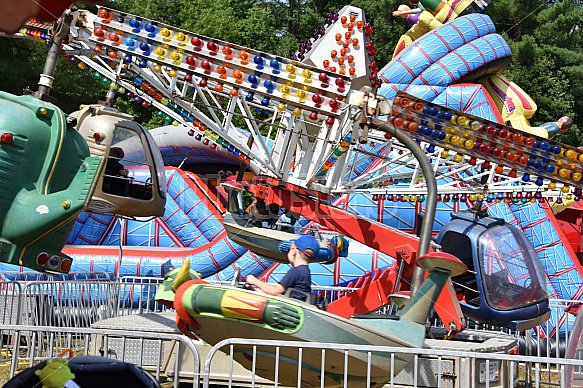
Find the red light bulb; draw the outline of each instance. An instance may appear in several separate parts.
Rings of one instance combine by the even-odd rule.
[[[191,40],[192,45],[196,48],[200,48],[203,44],[203,43],[201,39],[197,37],[193,37]]]
[[[62,261],[60,265],[61,269],[61,271],[66,272],[68,272],[70,269],[72,265],[72,261],[67,259],[66,259]]]
[[[43,266],[47,263],[49,259],[49,255],[45,252],[41,252],[37,257],[37,261],[36,259],[38,265]]]
[[[105,19],[109,18],[110,14],[106,9],[101,8],[98,12],[98,17],[104,19]]]
[[[0,143],[9,145],[13,143],[13,136],[11,133],[5,132],[0,135]]]
[[[232,59],[233,55],[233,51],[232,48],[225,46],[224,48],[223,46],[222,52],[226,57],[226,59]]]
[[[210,51],[214,52],[218,51],[219,48],[217,44],[213,42],[209,42],[207,43],[207,47]]]

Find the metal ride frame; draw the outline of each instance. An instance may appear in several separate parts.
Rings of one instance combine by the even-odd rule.
[[[427,186],[417,160],[402,143],[375,128],[356,128],[362,118],[363,102],[367,101],[367,109],[374,107],[368,117],[384,116],[377,107],[384,103],[377,96],[350,89],[350,80],[346,81],[346,103],[339,110],[323,112],[334,118],[332,126],[322,119],[322,114],[314,121],[289,109],[278,111],[277,91],[273,92],[273,98],[266,104],[256,97],[246,98],[254,92],[250,84],[233,85],[226,83],[218,88],[219,82],[213,78],[217,74],[206,75],[198,68],[186,72],[184,65],[166,58],[147,57],[145,68],[136,51],[124,51],[134,56],[129,63],[121,59],[122,47],[114,42],[98,40],[93,34],[95,29],[103,26],[103,21],[84,11],[78,11],[69,28],[69,40],[64,42],[62,49],[65,56],[73,57],[112,82],[109,93],[115,93],[117,89],[131,92],[175,121],[177,129],[202,135],[209,145],[223,146],[217,143],[217,138],[223,139],[245,156],[240,158],[258,174],[330,195],[357,193],[422,195],[427,193]],[[518,189],[524,192],[543,192],[545,197],[561,196],[559,191],[546,190],[533,182],[524,182],[520,170],[516,176],[509,176],[510,168],[505,168],[503,173],[495,173],[497,157],[478,159],[469,164],[468,149],[459,161],[454,151],[446,157],[442,156],[443,148],[428,139],[423,139],[420,145],[429,159],[439,184],[439,194],[481,194],[491,192],[513,192]],[[326,162],[349,133],[354,132],[362,136],[349,140],[350,146],[334,164],[324,181],[316,179],[319,168]],[[260,134],[260,125],[272,128],[267,138],[287,144],[282,152]],[[164,45],[179,48],[178,43],[170,40],[164,42],[152,40],[151,50]],[[373,166],[357,174],[352,173],[366,163],[368,158],[375,159]],[[105,47],[120,51],[119,58],[107,57]],[[316,70],[299,62],[292,62],[298,73],[303,69]],[[313,104],[295,102],[302,109],[314,109]],[[138,18],[144,24],[153,21],[124,14],[125,19]],[[235,46],[228,43],[206,38],[210,41],[227,46]],[[243,136],[238,128],[245,128],[251,137]],[[265,55],[246,48],[250,55]],[[125,27],[125,36],[131,36],[131,28]],[[269,118],[259,119],[256,110]],[[96,55],[96,46],[102,46],[100,55]],[[294,155],[295,148],[302,151],[303,155]],[[295,168],[290,171],[290,164],[295,160]],[[486,169],[479,168],[485,163],[491,165]],[[366,149],[358,143],[370,144]],[[111,28],[123,28],[121,23]],[[250,65],[238,65],[253,70]],[[164,24],[155,22],[162,29]],[[230,93],[235,89],[240,93]]]

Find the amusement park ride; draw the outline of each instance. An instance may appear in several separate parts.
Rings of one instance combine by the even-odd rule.
[[[214,344],[240,328],[256,336],[316,340],[308,335],[312,325],[327,324],[361,332],[359,343],[381,343],[420,347],[427,315],[433,307],[452,334],[465,328],[464,315],[481,322],[524,330],[544,322],[550,315],[545,283],[537,254],[523,234],[501,220],[487,217],[481,207],[490,189],[511,194],[519,189],[529,200],[554,195],[571,193],[580,197],[583,153],[575,148],[472,115],[433,104],[401,91],[390,101],[375,93],[381,85],[372,30],[360,8],[348,6],[328,17],[327,24],[318,28],[292,60],[191,33],[159,22],[101,7],[96,15],[84,10],[67,11],[57,23],[66,29],[30,21],[20,33],[52,42],[51,53],[63,52],[110,81],[109,97],[104,104],[88,105],[66,118],[49,97],[54,67],[46,67],[36,96],[0,95],[0,158],[5,166],[0,176],[2,186],[0,260],[49,272],[68,272],[72,260],[60,252],[76,215],[83,210],[135,217],[163,215],[165,188],[162,158],[147,130],[110,105],[115,92],[126,92],[145,107],[152,105],[178,123],[176,127],[212,149],[224,149],[257,177],[246,187],[237,182],[229,188],[231,206],[224,223],[233,241],[267,255],[265,238],[277,246],[291,238],[292,234],[263,227],[262,223],[275,223],[283,211],[291,220],[305,218],[395,258],[395,264],[352,293],[328,304],[326,312],[306,303],[259,295],[253,291],[210,285],[185,270],[169,274],[159,298],[178,310],[178,323],[182,331]],[[419,238],[331,205],[335,195],[362,192],[424,196],[425,208]],[[469,195],[475,206],[473,212],[454,214],[452,222],[444,227],[433,242],[431,234],[437,195],[437,180],[441,181],[439,194]],[[122,148],[128,177],[112,177],[104,172],[111,148]],[[390,303],[392,297],[402,308],[399,320],[362,317]],[[344,249],[342,237],[322,243],[320,261],[333,261]],[[239,204],[242,190],[250,191],[257,201],[249,212]],[[125,181],[124,191],[112,193],[105,188],[108,177]],[[410,331],[411,339],[395,343],[394,330]],[[293,316],[293,326],[276,321],[277,311]],[[8,173],[21,167],[30,168],[30,175]],[[499,69],[485,68],[477,71],[481,76]],[[33,125],[13,125],[26,117]],[[271,128],[266,137],[260,130],[264,126]],[[379,383],[386,377],[379,368]],[[65,31],[64,36],[53,35],[53,31]],[[285,261],[285,247],[278,260]]]

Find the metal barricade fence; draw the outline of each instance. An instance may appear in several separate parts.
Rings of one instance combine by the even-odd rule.
[[[75,356],[97,355],[132,363],[151,373],[160,382],[171,380],[175,387],[179,387],[180,371],[185,369],[191,371],[189,380],[195,388],[199,386],[200,365],[201,361],[199,352],[195,345],[195,341],[183,335],[138,331],[111,330],[84,328],[58,328],[49,326],[3,325],[0,329],[0,336],[10,336],[13,340],[3,346],[2,352],[8,355],[11,363],[10,368],[10,378],[14,377],[18,371],[31,367],[42,361],[58,356],[65,351],[71,349]],[[120,353],[112,355],[102,349],[109,349],[113,341],[117,342],[121,349]],[[142,352],[147,341],[150,354],[154,345],[156,357],[150,359]],[[141,349],[131,355],[126,350],[131,347]],[[22,353],[22,347],[28,347],[26,351]],[[185,365],[185,361],[190,361],[192,365]]]
[[[358,290],[358,288],[348,287],[317,286],[312,286],[312,292],[315,296],[314,301],[315,299],[316,304],[325,305],[334,301],[354,291]]]
[[[27,313],[21,301],[22,295],[22,285],[17,282],[0,282],[0,324],[18,324],[23,322],[23,318]]]
[[[87,327],[99,320],[126,315],[168,311],[167,307],[155,302],[154,295],[162,279],[154,278],[128,277],[117,281],[101,280],[74,281],[69,280],[53,281],[0,282],[0,325],[18,325],[72,327]],[[575,310],[581,302],[555,299],[551,299],[550,304],[554,316],[562,318],[560,329],[553,333],[550,321],[534,329],[523,332],[515,332],[502,328],[495,328],[477,323],[469,325],[472,329],[504,332],[517,337],[521,354],[540,357],[554,361],[545,367],[546,371],[557,368],[563,358],[570,335],[570,329],[575,318],[574,314],[563,314],[568,309]],[[318,300],[331,301],[351,291],[351,289],[331,287],[313,287]],[[33,332],[22,331],[20,340],[28,357],[34,357],[32,348],[28,346],[33,340]],[[8,337],[2,336],[0,340],[0,348],[4,350]],[[47,339],[49,334],[37,331],[35,335]],[[0,359],[5,359],[7,353],[3,350],[3,355]],[[60,338],[59,342],[66,342],[67,338]]]
[[[564,358],[567,346],[569,342],[572,327],[577,316],[574,314],[583,303],[583,301],[575,300],[549,299],[549,307],[552,312],[551,319],[542,324],[530,330],[520,331],[514,331],[510,329],[501,327],[496,327],[478,322],[468,322],[468,328],[479,331],[480,330],[499,332],[515,336],[518,340],[519,352],[524,355],[551,358]],[[435,323],[437,326],[441,325],[440,321]]]
[[[108,281],[34,281],[23,284],[22,291],[24,298],[33,308],[28,320],[22,324],[63,327],[87,327],[97,320],[112,317],[119,300],[119,283]]]
[[[169,381],[175,387],[182,386],[186,383],[196,387],[202,382],[205,388],[217,382],[216,376],[226,369],[228,374],[220,381],[227,386],[282,386],[278,372],[283,364],[289,364],[290,360],[282,355],[288,354],[284,349],[292,349],[297,355],[295,365],[299,383],[293,386],[302,387],[302,373],[306,373],[307,369],[297,368],[310,352],[316,352],[323,366],[327,364],[327,358],[334,353],[345,359],[342,366],[333,372],[339,379],[334,386],[355,387],[345,371],[350,367],[350,356],[360,352],[360,360],[366,360],[368,364],[363,368],[364,379],[357,382],[359,386],[372,387],[370,374],[372,359],[384,355],[385,362],[383,366],[389,375],[386,387],[400,386],[441,388],[454,387],[514,387],[520,382],[529,387],[554,386],[567,388],[567,367],[572,366],[577,372],[583,370],[583,361],[525,356],[516,356],[500,353],[484,353],[444,350],[358,345],[241,339],[231,339],[223,341],[209,349],[205,360],[201,359],[196,341],[181,335],[135,331],[82,328],[58,328],[45,326],[7,325],[0,329],[2,336],[9,334],[15,339],[5,350],[11,355],[10,379],[19,371],[49,358],[57,356],[67,349],[73,349],[76,356],[85,355],[101,355],[137,365],[150,372],[160,382]],[[275,366],[273,383],[263,379],[256,372],[267,366],[256,362],[269,346],[275,349],[272,361]],[[249,364],[246,375],[242,375],[240,366],[235,375],[235,356],[241,346],[245,347]],[[408,368],[408,380],[404,384],[402,374],[395,374],[395,361],[408,355],[412,360]],[[34,333],[28,346],[33,348],[31,352],[21,353],[23,332]],[[154,356],[127,351],[130,347],[144,349],[147,342],[150,349],[155,345]],[[435,364],[433,376],[426,362],[430,358]],[[122,350],[114,354],[103,351],[116,346]],[[311,386],[324,386],[323,381],[310,381]],[[554,369],[544,371],[547,364],[557,365]],[[329,378],[331,374],[320,371],[319,375]],[[37,332],[48,333],[47,337],[37,336]],[[217,356],[221,361],[217,373]]]
[[[232,366],[235,362],[235,356],[245,350],[247,357],[251,387],[258,386],[255,371],[266,367],[257,361],[262,354],[271,353],[274,386],[284,386],[279,377],[284,364],[290,365],[289,348],[298,355],[294,357],[295,377],[296,383],[291,386],[302,387],[307,383],[301,373],[311,372],[320,378],[316,381],[309,380],[310,386],[328,386],[324,379],[329,379],[331,374],[327,364],[327,358],[334,354],[344,356],[344,365],[333,372],[337,387],[368,387],[377,386],[371,382],[372,358],[383,357],[386,361],[384,367],[388,374],[385,387],[401,386],[442,388],[449,387],[471,388],[476,387],[514,387],[520,382],[526,387],[556,386],[563,388],[570,388],[567,378],[567,368],[573,368],[577,376],[583,368],[583,361],[566,359],[558,360],[552,358],[476,352],[429,349],[322,343],[307,343],[303,342],[239,339],[234,338],[219,342],[208,352],[202,372],[203,388],[208,388],[213,375],[212,361],[221,349],[226,353]],[[408,356],[413,359],[409,365],[411,377],[407,384],[400,383],[398,375],[394,373],[396,360]],[[360,372],[358,380],[352,381],[348,371],[350,367],[350,357],[356,354],[368,362],[365,369]],[[426,358],[436,361],[436,378],[428,384],[422,363]],[[319,368],[298,368],[306,357],[312,351],[312,361],[316,353],[320,358]],[[552,377],[543,376],[544,365],[555,364],[556,368],[546,373]],[[235,386],[239,383],[229,380],[228,387]],[[456,360],[457,365],[451,370],[451,360]],[[286,376],[289,382],[290,373],[288,369]]]
[[[52,341],[59,343],[71,342],[71,338],[66,338],[63,331],[59,331],[54,334],[42,331],[39,327],[78,328],[88,327],[95,322],[105,319],[124,315],[158,311],[162,311],[162,305],[154,303],[154,296],[159,279],[145,280],[140,281],[131,283],[117,281],[101,280],[75,281],[68,280],[56,281],[20,281],[0,282],[0,325],[25,325],[37,327],[34,331],[22,330],[18,339],[22,345],[21,352],[27,357],[39,357],[47,351],[45,344],[50,336],[54,335]],[[0,361],[6,361],[8,353],[6,349],[7,345],[15,340],[12,335],[0,335]],[[73,342],[77,343],[79,339],[73,333]],[[34,347],[30,345],[41,339]]]
[[[5,282],[16,281],[52,281],[75,280],[113,280],[112,275],[106,272],[75,272],[73,271],[66,274],[51,274],[38,272],[2,271],[0,279]]]
[[[120,297],[118,305],[118,310],[115,315],[117,316],[122,315],[133,314],[168,311],[169,308],[155,301],[155,294],[158,288],[162,283],[164,279],[160,278],[137,277],[127,276],[120,279]]]
[[[546,322],[536,328],[535,332],[541,334],[531,340],[533,349],[539,349],[536,353],[530,351],[530,355],[559,358],[563,357],[564,352],[570,338],[571,330],[576,318],[576,313],[583,303],[583,301],[574,300],[550,299],[550,307],[556,320]]]
[[[14,324],[47,325],[79,327],[85,327],[98,320],[124,315],[166,311],[170,309],[154,301],[154,295],[162,279],[154,278],[136,278],[122,281],[100,280],[60,280],[14,281],[0,282],[0,297],[3,301],[0,306],[0,324]]]

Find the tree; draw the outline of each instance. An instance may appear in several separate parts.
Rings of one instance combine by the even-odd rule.
[[[392,59],[395,46],[400,38],[410,27],[401,17],[392,17],[392,12],[397,9],[399,5],[404,1],[394,0],[383,0],[379,1],[361,0],[357,0],[350,3],[363,9],[368,23],[373,27],[374,33],[372,37],[377,48],[377,55],[374,57],[380,70]]]
[[[47,45],[37,41],[0,37],[0,86],[2,90],[17,95],[21,94],[26,87],[36,90],[36,86],[39,80],[39,75],[42,71],[45,58],[48,51]],[[18,62],[26,64],[19,66],[17,64]]]
[[[48,50],[47,44],[37,40],[29,40],[0,37],[0,86],[1,90],[17,95],[23,94],[23,89],[37,90],[39,77],[43,70]],[[105,97],[105,91],[103,83],[99,80],[92,77],[88,71],[82,70],[67,58],[60,58],[57,65],[53,87],[50,94],[58,99],[58,105],[64,112],[69,113],[78,109],[80,104],[93,103]],[[27,59],[23,67],[23,58]]]
[[[492,2],[486,10],[486,14],[492,18],[498,32],[503,34],[513,41],[519,41],[524,36],[532,35],[537,28],[536,17],[537,13],[547,7],[547,2],[543,0],[515,1],[513,0],[497,0]]]
[[[492,3],[487,12],[492,18],[499,32],[501,32],[511,47],[513,54],[512,62],[504,74],[522,87],[537,104],[538,109],[530,123],[534,125],[549,121],[554,121],[564,115],[571,116],[576,124],[567,134],[557,136],[557,140],[578,146],[583,144],[583,134],[576,123],[583,117],[583,104],[578,97],[583,90],[583,69],[581,65],[583,58],[582,46],[583,40],[581,26],[583,22],[583,8],[580,1],[568,0],[552,2],[538,1],[521,2],[500,0]]]

